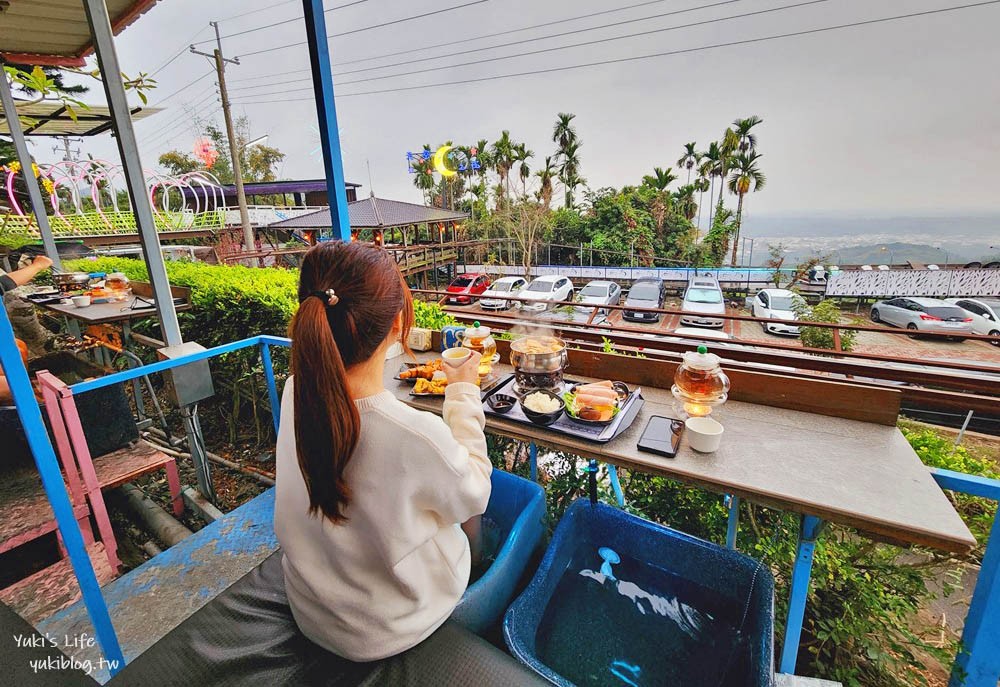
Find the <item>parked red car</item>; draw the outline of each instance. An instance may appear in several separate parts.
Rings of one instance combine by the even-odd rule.
[[[486,291],[490,285],[490,281],[488,276],[483,274],[465,273],[457,276],[455,280],[447,287],[446,291],[449,295],[447,301],[448,303],[469,304],[473,302],[473,296],[480,295]]]

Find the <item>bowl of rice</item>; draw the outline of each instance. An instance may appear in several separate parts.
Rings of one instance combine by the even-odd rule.
[[[562,415],[565,409],[565,402],[563,398],[555,393],[544,389],[540,389],[525,394],[519,401],[522,412],[533,423],[544,426],[552,424]]]

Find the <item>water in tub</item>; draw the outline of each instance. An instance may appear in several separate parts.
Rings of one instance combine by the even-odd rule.
[[[558,584],[542,618],[537,637],[538,654],[543,663],[578,686],[683,687],[725,687],[741,684],[739,670],[728,670],[743,652],[737,628],[743,614],[743,602],[722,596],[691,581],[627,556],[609,556],[607,550],[584,544],[577,549]]]

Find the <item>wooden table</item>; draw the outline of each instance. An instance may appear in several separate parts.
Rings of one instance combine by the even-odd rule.
[[[662,475],[732,496],[727,543],[734,548],[740,498],[801,514],[798,546],[793,568],[780,673],[794,674],[809,586],[815,545],[826,521],[844,524],[893,542],[926,546],[950,552],[966,552],[976,545],[976,540],[897,427],[731,400],[712,414],[726,427],[721,448],[713,454],[694,453],[684,437],[675,459],[638,451],[636,444],[650,416],[676,417],[672,396],[667,389],[643,387],[644,405],[630,428],[608,443],[599,444],[487,413],[487,431],[617,466]],[[441,414],[443,399],[411,396],[409,384],[392,379],[401,357],[386,363],[385,384],[400,400],[414,407]],[[497,365],[500,374],[513,372],[508,365]],[[436,354],[419,354],[419,360],[431,360]],[[576,380],[593,381],[585,377],[572,376]]]
[[[631,469],[670,477],[714,491],[739,496],[763,505],[809,515],[855,528],[901,544],[918,544],[950,552],[965,552],[975,546],[975,539],[900,431],[894,427],[732,401],[712,413],[726,427],[721,448],[713,454],[699,454],[690,449],[685,436],[677,456],[671,459],[637,450],[636,445],[650,415],[676,416],[669,390],[643,387],[644,405],[630,429],[604,445],[487,414],[488,431]],[[411,406],[441,414],[441,399],[410,397],[410,385],[392,379],[401,358],[386,364],[386,387]],[[501,375],[513,372],[509,366],[498,365]]]

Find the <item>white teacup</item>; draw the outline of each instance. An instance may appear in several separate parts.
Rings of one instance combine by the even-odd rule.
[[[443,351],[442,356],[444,363],[452,367],[457,367],[463,364],[471,355],[471,350],[463,347],[457,347],[455,348],[449,348]]]
[[[81,295],[72,297],[72,302],[75,307],[81,308],[86,307],[91,305],[92,301],[92,297],[88,295]]]
[[[684,422],[687,429],[689,445],[693,450],[703,453],[711,453],[719,449],[724,428],[719,422],[709,417],[691,417]]]

